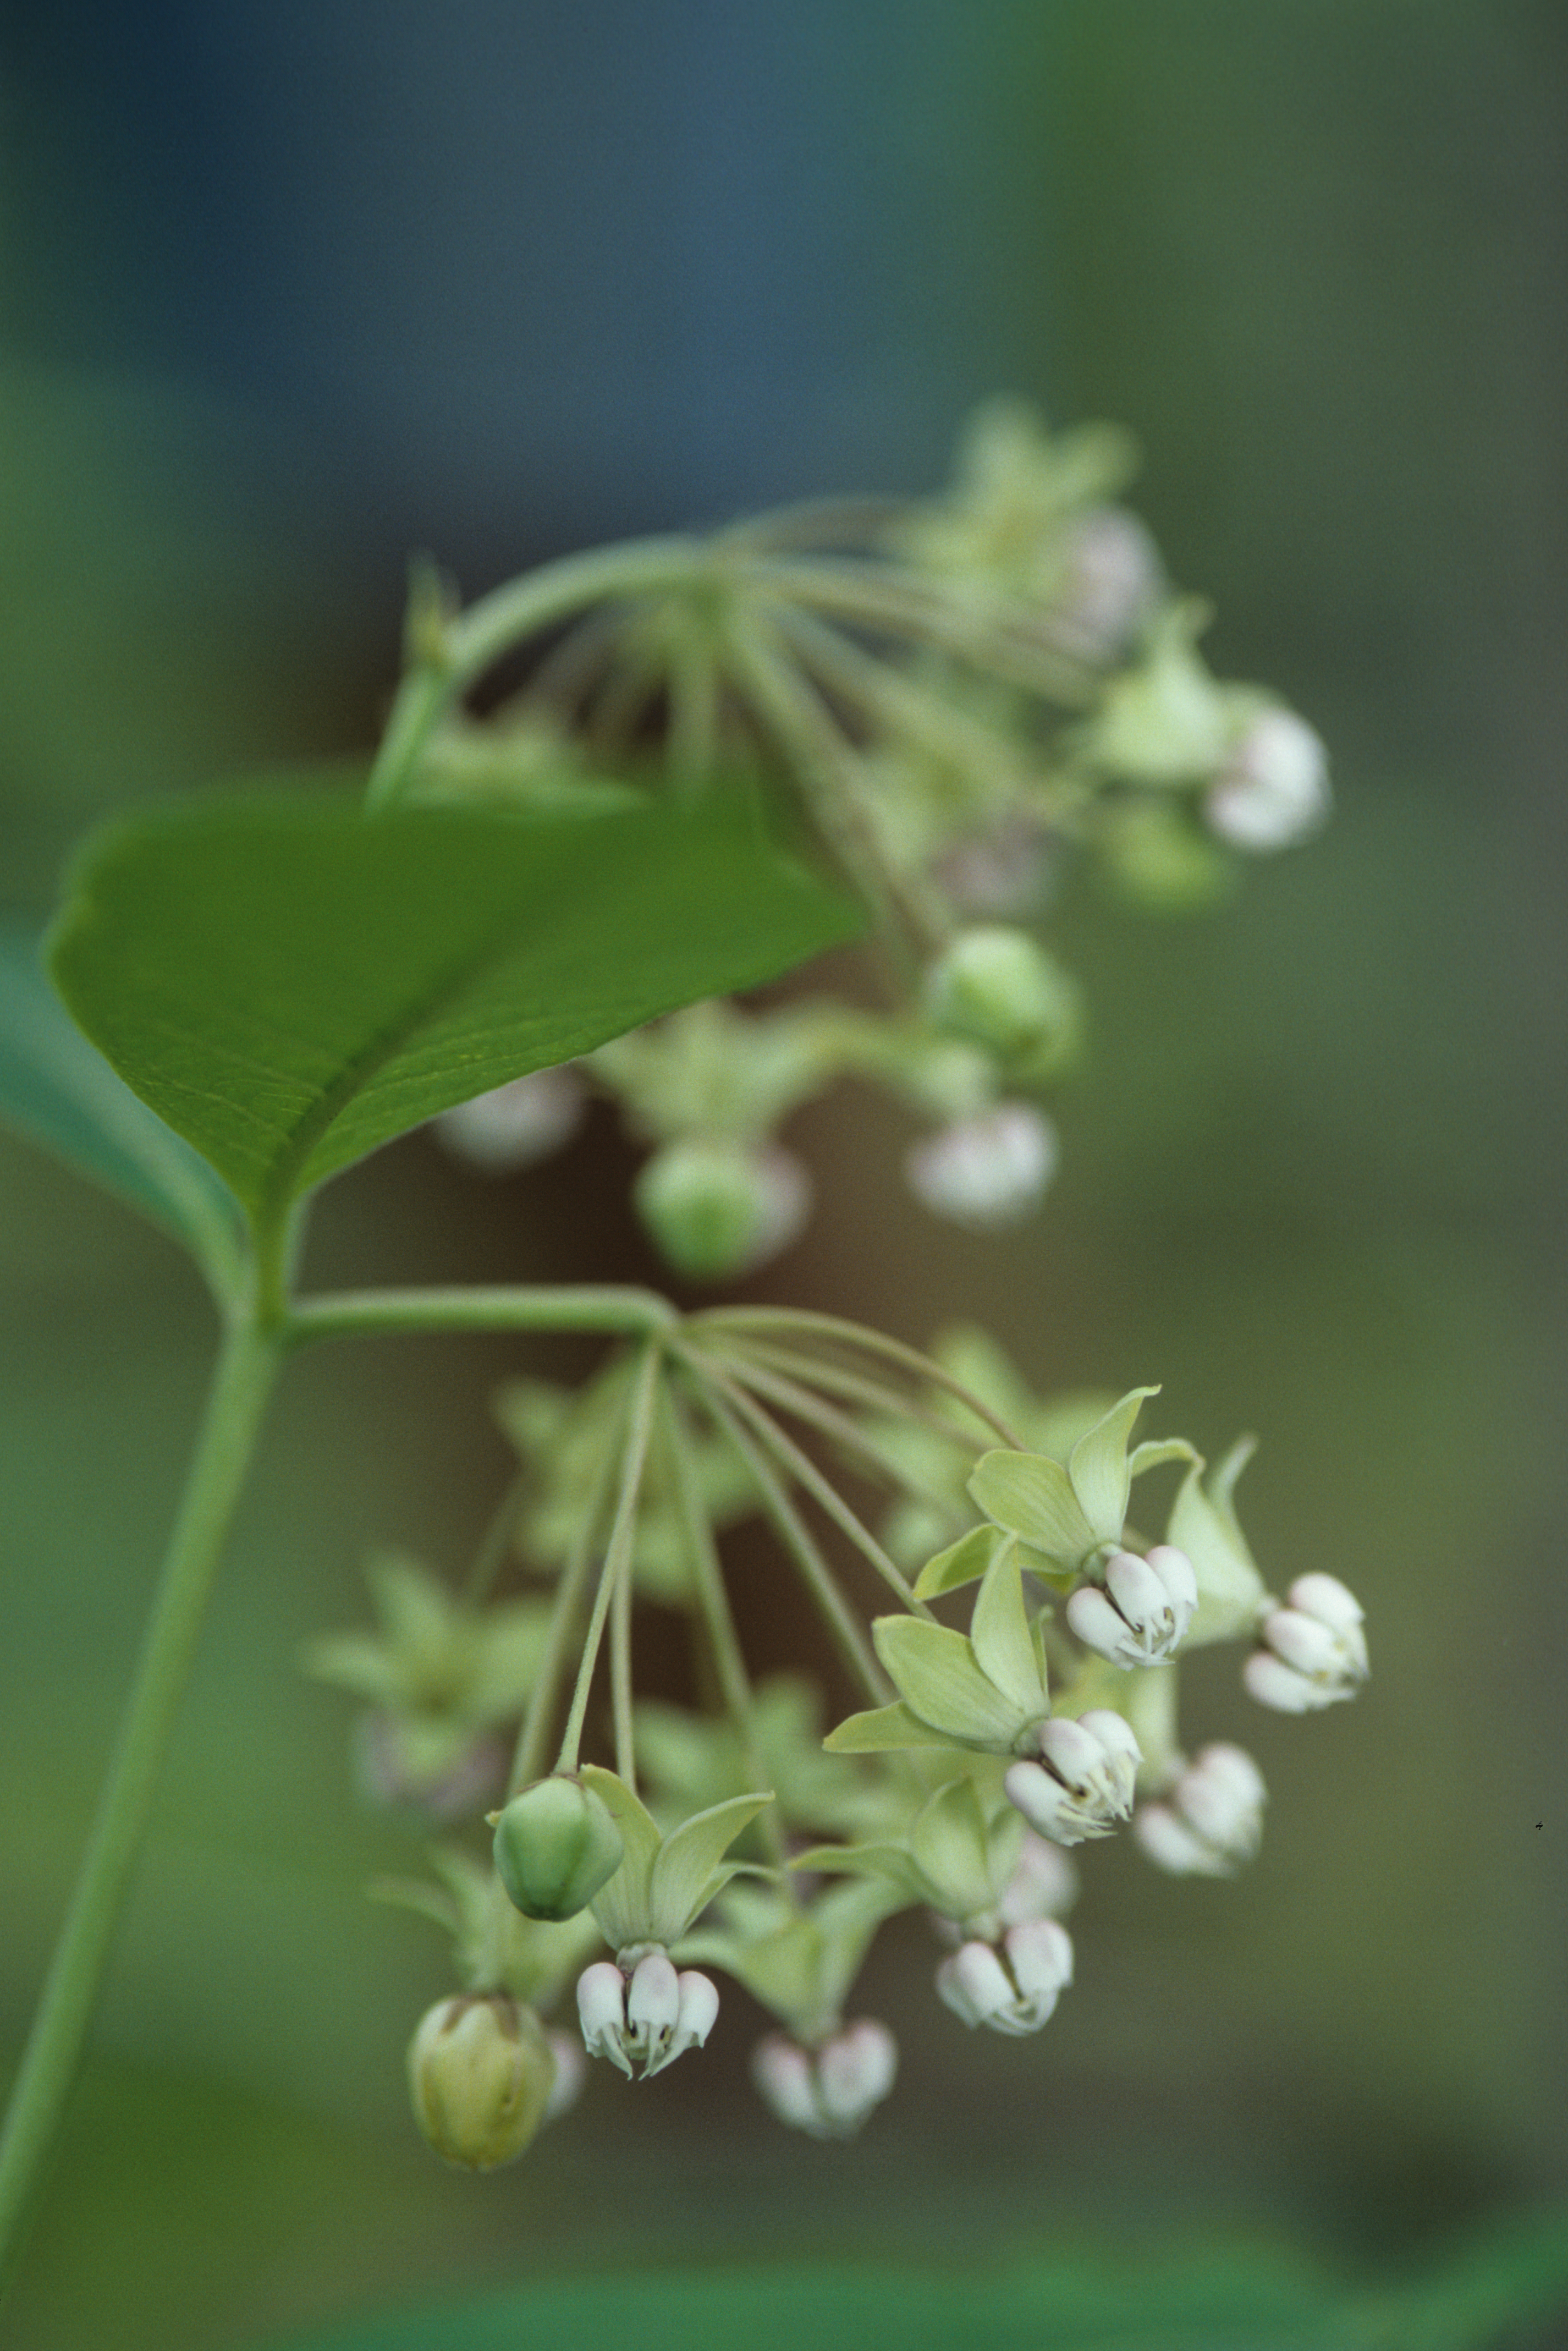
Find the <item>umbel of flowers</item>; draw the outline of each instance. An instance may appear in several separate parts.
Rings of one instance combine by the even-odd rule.
[[[935,1994],[962,2024],[1022,2038],[1048,2023],[1073,1980],[1074,1848],[1130,1827],[1144,1855],[1166,1872],[1226,1877],[1258,1850],[1265,1795],[1257,1762],[1232,1743],[1183,1744],[1176,1690],[1182,1656],[1218,1641],[1242,1647],[1242,1686],[1264,1708],[1301,1714],[1351,1697],[1367,1672],[1360,1609],[1343,1582],[1316,1569],[1273,1595],[1243,1536],[1232,1498],[1248,1444],[1210,1468],[1185,1438],[1134,1439],[1152,1387],[1115,1399],[1034,1400],[988,1341],[961,1332],[926,1359],[857,1326],[779,1309],[698,1313],[606,1367],[575,1399],[506,1392],[501,1416],[525,1455],[507,1525],[528,1571],[555,1583],[549,1601],[412,1602],[418,1570],[376,1573],[386,1630],[319,1643],[313,1667],[374,1700],[361,1751],[407,1751],[413,1722],[444,1769],[422,1795],[424,1816],[446,1820],[494,1748],[485,1659],[505,1654],[519,1733],[509,1787],[486,1812],[492,1848],[441,1847],[442,1886],[385,1887],[453,1931],[460,1988],[425,2016],[409,2053],[415,2116],[441,2155],[477,2169],[510,2159],[578,2093],[584,2054],[646,2080],[706,2044],[720,2021],[719,1977],[738,1981],[776,2022],[751,2058],[757,2089],[779,2119],[820,2139],[851,2136],[893,2088],[898,2055],[887,2024],[853,2012],[852,1986],[877,1928],[896,1910],[923,1909],[940,1940]],[[822,1735],[816,1695],[803,1677],[754,1683],[737,1636],[717,1533],[757,1513],[768,1520],[869,1701]],[[689,1614],[719,1699],[708,1714],[637,1694],[634,1633],[649,1603]],[[1155,1541],[1130,1523],[1136,1484],[1176,1472]],[[840,1463],[882,1482],[890,1500],[878,1528],[841,1489]],[[907,1540],[921,1513],[950,1537],[916,1563]],[[590,1721],[602,1724],[613,1765],[580,1758]],[[448,1660],[446,1719],[432,1712],[437,1658]],[[894,1604],[872,1613],[862,1593],[874,1583]],[[421,1803],[406,1778],[386,1792]],[[553,1771],[540,1768],[560,1719]]]
[[[538,1071],[444,1113],[439,1132],[454,1151],[496,1174],[540,1159],[572,1135],[591,1090],[611,1095],[647,1156],[634,1186],[636,1210],[664,1257],[687,1279],[719,1281],[759,1266],[791,1242],[811,1212],[813,1182],[779,1133],[790,1112],[841,1077],[888,1090],[915,1122],[904,1174],[930,1213],[977,1229],[1006,1228],[1035,1209],[1060,1155],[1048,1097],[1081,1056],[1085,1024],[1080,987],[1039,935],[1075,864],[1091,865],[1121,898],[1167,911],[1202,906],[1226,892],[1242,859],[1288,848],[1319,830],[1330,809],[1325,749],[1311,726],[1262,689],[1217,681],[1197,650],[1208,607],[1173,590],[1146,529],[1118,502],[1136,466],[1131,440],[1103,424],[1052,436],[1025,402],[998,399],[969,420],[948,488],[925,499],[818,503],[747,520],[708,536],[643,542],[549,568],[460,612],[441,583],[421,574],[409,620],[409,674],[371,780],[371,799],[591,809],[626,786],[689,796],[761,774],[792,806],[802,833],[862,900],[880,934],[892,986],[881,1008],[821,996],[761,1011],[703,1003],[601,1047],[571,1068]],[[466,694],[503,658],[524,668],[524,684],[477,716]]]
[[[941,1939],[936,1994],[962,2024],[1021,2038],[1043,2029],[1073,1981],[1071,1849],[1130,1828],[1151,1863],[1175,1874],[1228,1876],[1258,1849],[1266,1794],[1256,1761],[1230,1742],[1185,1743],[1176,1708],[1180,1658],[1205,1644],[1239,1643],[1245,1691],[1262,1707],[1299,1715],[1350,1697],[1367,1671],[1359,1605],[1320,1567],[1272,1594],[1243,1537],[1232,1499],[1247,1441],[1210,1467],[1186,1438],[1134,1441],[1152,1389],[1039,1399],[982,1334],[951,1333],[930,1357],[827,1315],[735,1308],[660,1319],[577,1392],[515,1380],[497,1401],[520,1467],[459,1601],[410,1560],[381,1560],[371,1573],[382,1629],[318,1643],[309,1662],[365,1702],[356,1752],[368,1791],[470,1841],[441,1849],[442,1885],[388,1888],[453,1931],[459,1988],[421,2023],[409,2055],[415,2115],[443,2156],[481,2168],[510,2158],[575,2095],[586,2055],[642,2082],[708,2043],[727,1975],[771,2016],[752,2077],[776,2116],[819,2139],[850,2136],[893,2088],[898,2056],[886,2024],[854,2012],[853,1982],[881,1922],[916,1906]],[[1197,650],[1207,608],[1172,590],[1145,529],[1118,501],[1134,466],[1126,436],[1102,426],[1053,437],[1021,403],[996,402],[970,421],[951,486],[932,499],[810,505],[723,529],[569,558],[464,610],[432,575],[415,580],[405,678],[368,788],[371,810],[410,800],[559,811],[668,792],[688,800],[762,782],[802,849],[859,896],[881,947],[881,998],[697,1003],[443,1114],[442,1140],[486,1170],[518,1167],[563,1144],[597,1088],[646,1149],[633,1205],[662,1255],[689,1281],[727,1280],[787,1247],[811,1211],[813,1182],[779,1134],[794,1110],[841,1077],[890,1090],[915,1121],[904,1172],[929,1211],[978,1229],[1005,1228],[1034,1208],[1059,1155],[1046,1102],[1083,1046],[1082,991],[1039,933],[1076,863],[1145,906],[1200,906],[1230,885],[1241,858],[1307,839],[1329,812],[1324,751],[1310,726],[1265,692],[1217,681]],[[805,1677],[756,1680],[737,1636],[722,1546],[734,1527],[759,1516],[813,1601],[859,1704],[823,1735],[825,1702]],[[676,1707],[639,1687],[636,1636],[650,1606],[688,1616],[708,1710]],[[523,684],[480,712],[474,698],[503,660]],[[514,1565],[540,1589],[496,1596]]]

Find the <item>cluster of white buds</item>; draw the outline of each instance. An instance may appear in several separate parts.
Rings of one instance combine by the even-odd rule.
[[[590,2055],[605,2056],[630,2078],[639,2067],[643,2078],[651,2077],[693,2046],[704,2046],[718,2014],[718,1994],[710,1979],[696,1970],[676,1970],[666,1951],[645,1951],[632,1965],[629,1975],[612,1961],[598,1961],[585,1970],[578,1983],[577,1995],[585,2048]]]
[[[1104,1582],[1086,1583],[1070,1596],[1064,1612],[1071,1629],[1085,1646],[1124,1669],[1152,1665],[1170,1656],[1186,1634],[1198,1603],[1198,1586],[1192,1562],[1182,1550],[1166,1543],[1153,1548],[1145,1557],[1123,1550],[1113,1551],[1101,1571]]]
[[[1057,1716],[1041,1723],[1034,1735],[1039,1760],[1025,1758],[1009,1766],[1003,1780],[1007,1798],[1040,1834],[1066,1846],[1112,1834],[1115,1823],[1131,1814],[1136,1772],[1143,1757],[1138,1740],[1125,1719],[1113,1709],[1094,1708],[1077,1719]]]
[[[1260,1842],[1266,1792],[1259,1767],[1244,1750],[1228,1742],[1216,1742],[1205,1747],[1180,1772],[1163,1801],[1140,1806],[1134,1816],[1134,1830],[1148,1859],[1170,1874],[1228,1876],[1255,1855]]]
[[[897,2068],[897,2046],[890,2031],[877,2020],[862,2019],[841,2027],[813,2047],[807,2047],[782,2033],[769,2034],[754,2050],[750,2068],[759,2094],[778,2119],[819,2139],[847,2138],[854,2135],[893,2088]]]
[[[1032,1212],[1055,1171],[1060,1153],[1055,1130],[1050,1120],[1029,1103],[1009,1101],[974,1116],[960,1119],[918,1140],[908,1151],[904,1166],[911,1191],[932,1213],[973,1230],[997,1229],[1021,1220]]]
[[[1284,1713],[1304,1713],[1352,1697],[1369,1671],[1362,1606],[1341,1581],[1327,1573],[1312,1572],[1297,1579],[1289,1588],[1286,1605],[1269,1613],[1260,1627],[1261,1646],[1249,1657],[1243,1669],[1244,1687],[1258,1702]]]
[[[1053,2012],[1061,1992],[1072,1980],[1073,1955],[1071,1937],[1057,1921],[1042,1917],[1008,1928],[998,1945],[978,1940],[968,1940],[938,1965],[936,1986],[943,2001],[970,2027],[983,2025],[1008,2036],[1020,2036],[1040,2030]]]

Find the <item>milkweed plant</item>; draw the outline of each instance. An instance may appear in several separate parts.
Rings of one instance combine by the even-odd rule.
[[[773,2116],[821,2140],[853,2135],[894,2085],[894,2033],[856,2009],[855,1978],[883,1921],[913,1906],[935,1922],[935,1996],[961,2025],[1023,2038],[1045,2028],[1073,1980],[1074,1848],[1125,1828],[1156,1870],[1224,1878],[1258,1850],[1266,1790],[1252,1757],[1181,1719],[1180,1661],[1206,1644],[1237,1644],[1244,1688],[1262,1708],[1301,1715],[1354,1696],[1368,1670],[1361,1607],[1331,1572],[1271,1591],[1235,1507],[1250,1438],[1210,1459],[1186,1436],[1139,1436],[1159,1390],[1037,1396],[989,1336],[957,1324],[922,1353],[830,1312],[722,1302],[685,1312],[650,1290],[580,1286],[304,1293],[296,1278],[308,1196],[324,1179],[418,1123],[478,1170],[514,1169],[560,1147],[598,1093],[645,1149],[632,1198],[653,1245],[688,1288],[752,1273],[794,1238],[812,1208],[813,1176],[777,1137],[790,1112],[841,1080],[886,1090],[908,1116],[907,1183],[930,1215],[1005,1237],[1036,1208],[1059,1156],[1051,1092],[1083,1050],[1081,989],[1040,935],[1061,872],[1097,865],[1124,897],[1179,908],[1215,898],[1247,858],[1305,841],[1329,814],[1325,752],[1313,730],[1265,690],[1216,681],[1197,648],[1207,610],[1171,589],[1148,532],[1118,500],[1133,469],[1127,439],[1106,426],[1051,436],[1027,406],[998,401],[969,422],[951,486],[930,499],[817,504],[559,560],[465,608],[434,571],[414,574],[402,680],[364,789],[228,792],[132,815],[87,844],[40,968],[15,951],[4,1083],[20,1123],[157,1217],[193,1251],[217,1302],[225,1340],[116,1758],[14,2097],[0,2171],[0,2213],[14,2223],[64,2098],[220,1551],[271,1388],[290,1357],[321,1343],[413,1332],[601,1333],[608,1352],[580,1388],[516,1377],[495,1401],[517,1468],[465,1585],[398,1554],[371,1560],[372,1623],[315,1639],[304,1667],[352,1699],[357,1779],[429,1840],[429,1873],[377,1890],[429,1916],[451,1942],[451,1990],[413,2030],[407,2069],[414,2116],[440,2157],[478,2170],[512,2161],[573,2102],[591,2061],[648,2079],[722,2032],[720,1979],[739,1983],[772,2021],[750,2070]],[[738,1635],[731,1589],[763,1559],[799,1578],[832,1642],[851,1712],[805,1670],[758,1677]],[[649,1606],[682,1614],[708,1704],[688,1708],[639,1686],[638,1634]],[[827,946],[861,939],[852,1001],[810,987],[751,995]],[[764,1521],[772,1547],[726,1557],[736,1528]]]

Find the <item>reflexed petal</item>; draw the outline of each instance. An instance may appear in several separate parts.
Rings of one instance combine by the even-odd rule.
[[[1264,1622],[1261,1634],[1268,1646],[1298,1672],[1313,1677],[1334,1672],[1342,1655],[1338,1637],[1329,1627],[1300,1611],[1287,1608],[1274,1611]]]
[[[853,2022],[827,2042],[817,2055],[817,2090],[823,2111],[840,2133],[856,2128],[892,2089],[897,2068],[897,2048],[892,2032],[877,2020],[864,2019]]]
[[[1134,1832],[1147,1857],[1159,1867],[1173,1875],[1229,1876],[1229,1865],[1221,1853],[1201,1837],[1166,1803],[1142,1805],[1134,1815]]]
[[[1353,1694],[1348,1687],[1306,1677],[1269,1649],[1259,1649],[1249,1656],[1242,1668],[1243,1686],[1254,1700],[1273,1709],[1294,1714],[1318,1709]]]
[[[1105,1592],[1097,1585],[1087,1584],[1070,1594],[1063,1612],[1070,1629],[1085,1646],[1113,1663],[1128,1669],[1142,1661],[1142,1654],[1132,1629]]]
[[[779,2120],[815,2136],[826,2136],[814,2089],[812,2063],[807,2052],[782,2033],[766,2037],[754,2051],[751,2062],[752,2077],[760,2095]]]
[[[1042,1919],[1011,1928],[1004,1938],[1004,1950],[1019,1993],[1032,2002],[1049,1996],[1053,2003],[1057,1993],[1072,1982],[1073,1949],[1069,1933],[1054,1920]]]
[[[580,1979],[577,1989],[578,2004],[585,2048],[589,2054],[606,2056],[630,2077],[632,2067],[625,2051],[625,1980],[614,1963],[601,1960],[588,1967]]]
[[[1198,1588],[1195,1567],[1186,1553],[1176,1546],[1168,1543],[1154,1547],[1146,1555],[1146,1564],[1158,1574],[1179,1614],[1185,1610],[1188,1619],[1197,1604]]]

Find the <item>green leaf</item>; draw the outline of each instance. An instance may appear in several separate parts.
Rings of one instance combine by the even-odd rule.
[[[881,1662],[911,1709],[932,1728],[959,1740],[1008,1747],[1029,1717],[999,1691],[977,1664],[969,1641],[949,1628],[905,1614],[874,1620],[872,1635]]]
[[[192,1251],[220,1296],[233,1295],[240,1281],[244,1227],[235,1200],[202,1158],[128,1087],[75,1025],[43,973],[37,935],[9,921],[0,925],[0,1118],[145,1215]]]
[[[650,1909],[654,1938],[668,1943],[677,1938],[709,1896],[709,1884],[730,1844],[773,1798],[770,1792],[737,1796],[702,1811],[685,1822],[664,1841],[653,1867]]]
[[[88,847],[54,938],[54,973],[71,1012],[135,1092],[205,1156],[260,1222],[272,1224],[298,1195],[432,1114],[519,1075],[570,1059],[690,999],[753,986],[854,931],[860,917],[845,902],[780,861],[743,799],[712,799],[689,811],[662,804],[575,817],[410,807],[371,817],[336,799],[273,798],[186,804],[110,828]]]
[[[914,1586],[915,1597],[927,1601],[962,1587],[982,1577],[990,1564],[1002,1536],[995,1526],[987,1524],[973,1529],[926,1562]]]
[[[997,1524],[1069,1569],[1075,1570],[1097,1546],[1098,1539],[1082,1509],[1065,1469],[1050,1457],[998,1449],[983,1455],[969,1480],[967,1489],[976,1502]]]
[[[1126,1394],[1074,1447],[1068,1461],[1071,1481],[1099,1542],[1114,1542],[1121,1539],[1130,1490],[1127,1448],[1132,1427],[1144,1400],[1159,1393],[1158,1386],[1145,1386]]]
[[[853,1714],[831,1730],[822,1741],[824,1750],[835,1753],[862,1754],[930,1748],[952,1749],[955,1742],[919,1719],[905,1704],[898,1703]]]
[[[1030,1719],[1044,1716],[1050,1708],[1024,1604],[1017,1543],[1004,1541],[984,1577],[974,1606],[969,1638],[975,1659],[988,1679]]]

